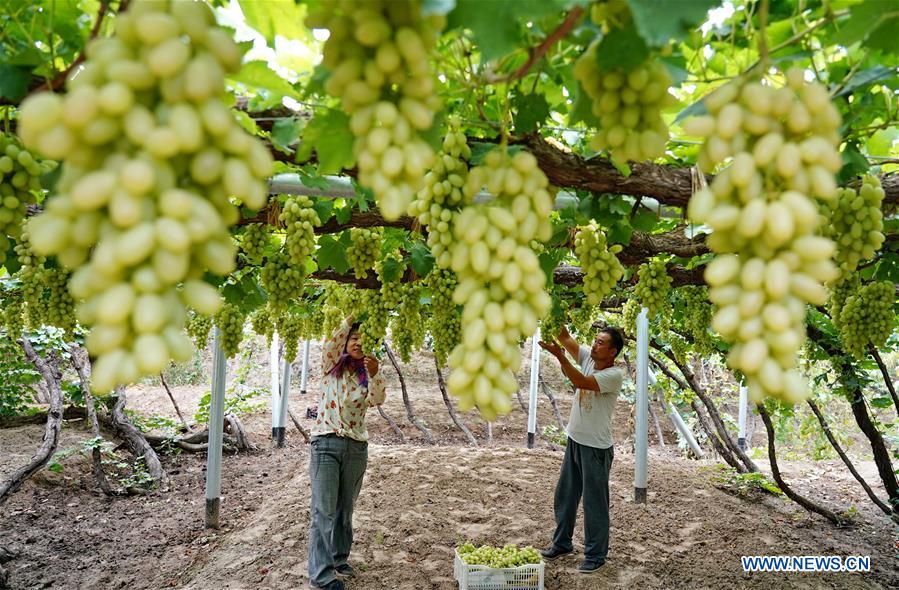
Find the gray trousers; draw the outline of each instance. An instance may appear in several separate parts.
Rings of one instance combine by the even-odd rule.
[[[308,565],[310,582],[317,586],[324,586],[335,579],[334,566],[345,564],[350,553],[353,539],[352,522],[353,507],[361,489],[368,456],[368,443],[334,435],[312,437],[310,458],[311,502]]]
[[[612,447],[601,449],[579,444],[569,437],[554,498],[554,513],[557,526],[553,538],[553,545],[560,550],[571,550],[574,527],[579,503],[583,497],[585,532],[585,542],[584,551],[585,559],[599,563],[605,563],[609,547],[609,475],[614,455]]]

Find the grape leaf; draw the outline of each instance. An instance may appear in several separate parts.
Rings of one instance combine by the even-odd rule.
[[[296,142],[305,124],[304,120],[297,118],[288,118],[284,119],[279,119],[274,123],[271,134],[271,138],[273,145],[284,152],[290,153],[294,150],[290,146]]]
[[[323,224],[333,216],[334,200],[330,198],[318,198],[313,203],[313,208]]]
[[[600,70],[604,72],[619,68],[629,71],[644,62],[649,55],[649,50],[645,42],[641,37],[632,23],[626,27],[613,30],[603,38],[596,50],[596,60]]]
[[[349,126],[349,116],[339,110],[330,109],[320,112],[307,124],[298,157],[307,157],[313,146],[318,158],[318,174],[323,175],[338,173],[343,169],[352,167],[355,161],[352,150],[354,138]]]
[[[229,76],[231,80],[238,82],[254,89],[263,90],[280,97],[290,97],[296,99],[300,98],[299,94],[290,83],[268,67],[266,62],[256,60],[245,63],[237,73]]]
[[[567,4],[558,0],[456,0],[455,8],[448,15],[448,28],[468,28],[473,32],[483,62],[504,56],[517,48],[521,40],[519,21],[544,16],[558,11]]]
[[[720,4],[720,0],[678,0],[674,2],[667,0],[626,0],[630,8],[636,28],[640,35],[650,46],[660,47],[666,44],[671,40],[680,40],[687,36],[695,25],[705,20],[708,10]]]
[[[345,254],[346,250],[350,244],[349,232],[341,232],[339,239],[329,234],[319,237],[318,242],[319,247],[316,258],[320,269],[332,268],[337,272],[342,274],[346,272],[350,267]]]
[[[385,282],[393,282],[400,279],[405,269],[405,266],[402,261],[392,257],[384,258],[381,263],[382,277]]]
[[[10,102],[15,103],[22,99],[28,93],[28,86],[31,79],[31,69],[25,67],[15,66],[7,64],[0,64],[0,98],[3,98]]]
[[[517,133],[526,134],[535,131],[539,125],[543,123],[549,115],[550,111],[548,103],[543,95],[538,93],[522,95],[517,93],[513,98],[511,102],[512,106],[515,110],[514,121],[514,126]]]
[[[410,249],[411,255],[411,263],[414,271],[421,277],[427,276],[432,269],[435,263],[435,259],[430,250],[424,242],[418,241],[413,244]]]
[[[308,31],[303,25],[306,14],[306,5],[298,4],[293,0],[238,0],[245,19],[246,24],[261,33],[271,47],[275,46],[275,36],[280,35],[288,39],[303,39],[308,36]]]

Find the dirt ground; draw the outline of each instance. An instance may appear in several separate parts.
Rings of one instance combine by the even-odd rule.
[[[306,561],[309,506],[308,447],[291,425],[285,448],[274,448],[269,440],[271,417],[265,409],[243,419],[251,437],[261,448],[256,453],[224,457],[220,532],[203,528],[205,455],[183,454],[163,459],[170,478],[166,490],[144,497],[106,498],[95,489],[87,460],[77,453],[61,461],[62,472],[41,471],[0,508],[0,544],[21,553],[7,565],[12,589],[289,589],[307,587]],[[689,460],[675,447],[673,433],[665,426],[666,448],[660,448],[651,427],[647,505],[633,503],[633,461],[628,403],[620,402],[616,417],[616,449],[612,472],[611,549],[608,564],[590,577],[576,573],[578,554],[546,565],[546,590],[574,590],[603,588],[899,588],[899,532],[876,509],[842,466],[834,462],[782,464],[783,476],[800,491],[832,507],[858,509],[855,525],[842,530],[786,501],[770,496],[747,501],[714,487],[715,460]],[[438,444],[428,444],[407,419],[394,369],[383,367],[391,383],[385,409],[400,425],[408,440],[403,445],[374,409],[368,416],[371,439],[369,467],[354,518],[356,537],[351,561],[361,573],[347,585],[352,590],[450,590],[458,587],[452,576],[453,547],[464,538],[486,543],[547,545],[553,528],[552,495],[562,455],[542,436],[534,449],[526,449],[526,413],[519,407],[493,425],[493,442],[487,443],[485,423],[472,412],[462,415],[480,443],[474,448],[451,423],[436,383],[432,356],[424,354],[401,366],[416,413],[432,431]],[[873,572],[865,574],[743,574],[740,555],[829,555],[870,555]],[[0,430],[0,477],[25,462],[41,442],[41,425]],[[146,414],[175,415],[163,389],[139,385],[129,390],[129,407]],[[313,402],[320,376],[313,366],[305,397],[294,380],[290,405],[300,417]],[[184,414],[193,415],[204,385],[173,388]],[[65,425],[59,449],[74,448],[91,435],[75,422]],[[538,427],[556,422],[546,396],[539,396]],[[565,390],[556,367],[545,366],[542,374],[556,393]],[[252,378],[263,387],[269,382],[264,349]],[[559,394],[560,411],[566,419],[570,405],[567,396]],[[861,465],[872,485],[877,479],[870,463]],[[574,537],[577,549],[583,546],[580,520]]]

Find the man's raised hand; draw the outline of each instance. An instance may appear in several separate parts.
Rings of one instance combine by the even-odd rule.
[[[558,357],[558,356],[563,354],[561,347],[556,341],[547,342],[545,341],[540,341],[539,344],[543,349]]]

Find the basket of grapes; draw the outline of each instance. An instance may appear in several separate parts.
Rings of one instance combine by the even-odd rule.
[[[513,544],[508,544],[500,548],[488,545],[477,547],[471,543],[465,543],[455,548],[454,575],[459,584],[459,590],[543,590],[544,586],[545,565],[538,551],[530,546],[520,548]]]

